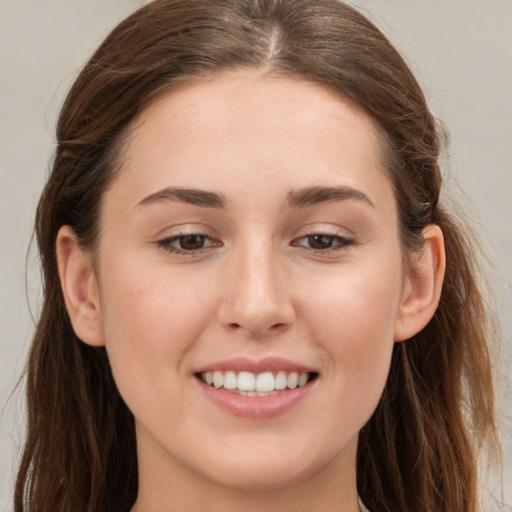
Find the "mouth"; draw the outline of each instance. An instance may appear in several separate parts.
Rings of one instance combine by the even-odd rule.
[[[249,420],[265,420],[280,417],[303,403],[309,403],[307,397],[314,392],[320,373],[297,362],[277,356],[269,356],[262,358],[235,357],[217,362],[197,369],[194,377],[206,399],[221,410],[235,416]]]
[[[238,372],[233,370],[228,370],[224,371],[216,370],[197,373],[196,377],[208,386],[212,388],[225,390],[237,395],[253,397],[265,397],[284,393],[307,385],[318,377],[318,373],[314,372],[284,371],[286,370],[274,371],[265,371],[258,373],[243,371]]]

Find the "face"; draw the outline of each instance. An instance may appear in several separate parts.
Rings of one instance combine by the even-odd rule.
[[[167,94],[153,103],[137,121],[126,148],[121,172],[103,198],[99,244],[95,260],[102,333],[118,388],[135,417],[140,466],[162,474],[185,473],[236,488],[278,487],[332,471],[353,476],[358,433],[374,411],[386,381],[405,285],[394,195],[380,159],[377,129],[366,115],[346,101],[317,86],[291,79],[263,77],[248,73],[225,74]]]

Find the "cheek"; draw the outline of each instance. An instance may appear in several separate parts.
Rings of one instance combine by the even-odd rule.
[[[319,278],[310,288],[308,303],[304,309],[304,313],[317,323],[319,328],[327,333],[334,347],[345,340],[350,339],[354,349],[366,347],[373,342],[378,344],[380,340],[393,339],[394,325],[402,292],[402,276],[400,270],[396,265],[374,264],[370,262],[367,264],[355,265],[346,270],[341,269]]]
[[[194,282],[180,280],[179,275],[170,275],[169,269],[161,266],[139,265],[126,259],[103,269],[100,289],[101,293],[102,317],[107,350],[115,380],[122,394],[130,405],[146,401],[154,401],[156,396],[168,396],[171,389],[175,389],[180,377],[187,371],[184,361],[187,354],[192,348],[210,314],[209,304],[201,296],[199,283],[194,289]]]
[[[384,261],[381,265],[360,266],[331,277],[325,287],[317,285],[318,293],[311,297],[308,308],[310,328],[327,370],[325,375],[332,375],[333,393],[337,395],[343,410],[358,409],[369,417],[381,396],[388,374],[392,350],[394,345],[394,327],[400,299],[402,278],[399,268],[395,265],[386,265]]]

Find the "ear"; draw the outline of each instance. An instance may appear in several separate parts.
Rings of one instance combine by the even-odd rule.
[[[403,341],[412,337],[424,328],[434,315],[440,299],[445,269],[445,258],[444,239],[441,229],[436,225],[429,225],[423,230],[424,245],[420,250],[411,254],[409,260],[409,265],[405,275],[403,292],[395,325],[394,341]]]
[[[104,338],[101,314],[98,284],[91,257],[79,246],[75,233],[69,226],[62,226],[57,235],[56,249],[60,281],[64,297],[66,308],[76,335],[85,343],[92,346],[104,346]]]

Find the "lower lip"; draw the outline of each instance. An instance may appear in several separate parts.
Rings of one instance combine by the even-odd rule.
[[[275,394],[261,397],[253,397],[241,395],[229,391],[222,388],[216,388],[211,386],[196,378],[201,389],[209,400],[225,411],[233,415],[244,418],[257,419],[263,419],[276,417],[291,409],[304,399],[317,379],[299,388],[291,389],[280,391]]]

